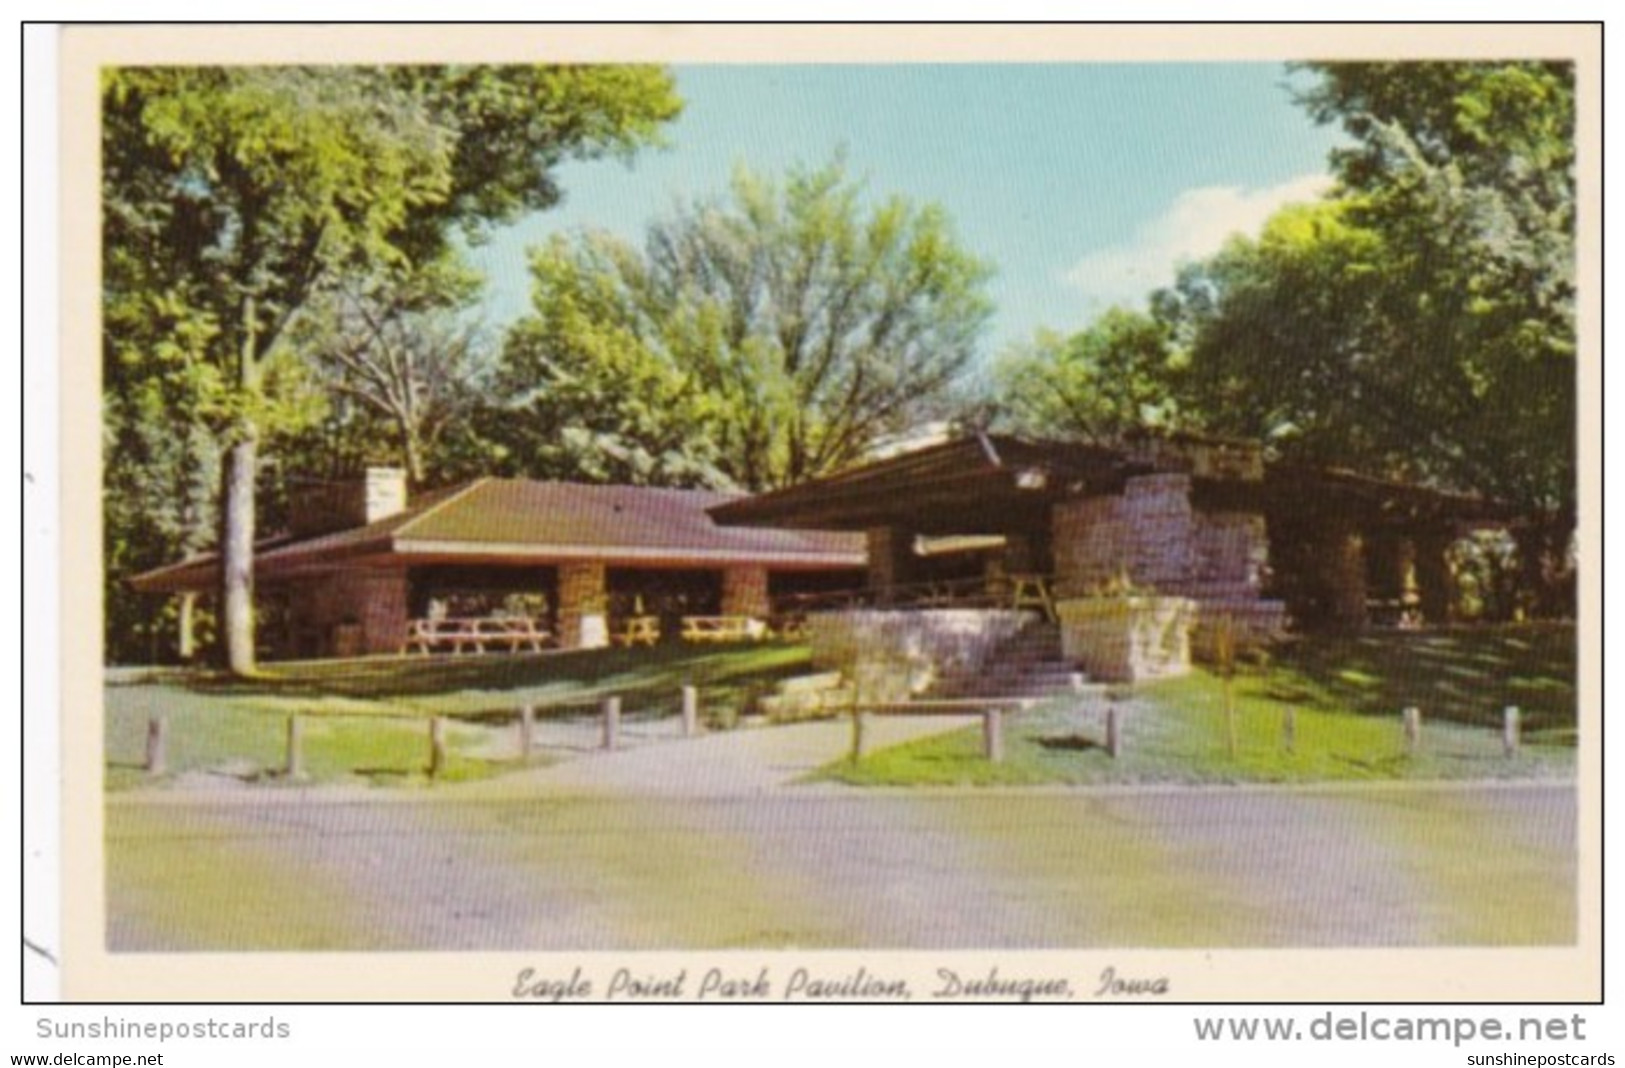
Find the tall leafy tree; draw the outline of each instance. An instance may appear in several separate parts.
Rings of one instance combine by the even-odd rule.
[[[1542,63],[1313,64],[1320,81],[1303,98],[1317,120],[1342,123],[1354,142],[1332,156],[1341,187],[1324,204],[1284,208],[1257,239],[1237,239],[1208,261],[1187,268],[1176,287],[1153,301],[1189,350],[1188,371],[1180,381],[1188,413],[1217,428],[1278,437],[1285,447],[1501,497],[1556,514],[1572,513],[1574,482],[1575,325],[1573,86],[1569,67]]]
[[[486,409],[479,431],[497,447],[497,470],[532,477],[647,485],[730,487],[735,483],[722,469],[717,404],[684,362],[683,323],[651,297],[648,273],[632,248],[601,234],[584,234],[573,240],[558,237],[532,255],[536,311],[513,326],[505,339],[494,391],[500,402]]]
[[[750,490],[770,489],[827,473],[856,460],[873,439],[939,413],[970,360],[992,309],[983,289],[991,269],[961,247],[943,210],[893,197],[870,202],[839,160],[817,169],[795,168],[780,183],[740,169],[727,197],[691,202],[651,227],[642,252],[605,235],[586,235],[545,245],[532,260],[536,284],[533,316],[518,327],[508,355],[582,369],[594,361],[666,383],[668,394],[693,399],[689,435],[704,436],[716,451],[716,467],[729,482]]]
[[[432,263],[338,278],[317,294],[293,337],[295,345],[311,356],[334,409],[329,428],[366,438],[375,457],[379,438],[390,441],[390,452],[417,487],[429,483],[444,437],[479,408],[493,359],[484,331],[471,312],[482,280],[453,258]]]
[[[1341,123],[1356,143],[1332,156],[1352,223],[1380,238],[1369,350],[1408,372],[1413,391],[1436,406],[1431,415],[1454,439],[1438,474],[1447,480],[1571,518],[1575,487],[1575,270],[1576,196],[1573,69],[1563,62],[1316,64],[1319,82],[1303,99],[1318,121]]]
[[[1178,414],[1168,383],[1177,361],[1168,324],[1146,313],[1119,307],[1108,310],[1081,332],[1068,336],[1041,331],[1030,344],[1004,352],[992,368],[991,396],[995,398],[992,420],[999,428],[1040,438],[1069,438],[1098,443],[1118,440],[1129,429],[1175,424]]]
[[[222,451],[220,610],[225,664],[239,674],[254,667],[252,580],[256,473],[262,436],[310,417],[309,405],[288,404],[273,386],[289,329],[323,283],[348,272],[437,259],[459,228],[469,230],[553,203],[559,195],[551,170],[561,159],[634,149],[679,109],[668,74],[653,68],[582,67],[408,68],[333,67],[129,68],[110,70],[103,84],[104,350],[111,390],[158,373],[185,402],[176,414],[205,424]]]
[[[1154,300],[1189,350],[1188,371],[1176,381],[1186,414],[1216,429],[1274,437],[1285,450],[1493,496],[1522,505],[1530,518],[1518,535],[1536,611],[1566,611],[1561,571],[1574,520],[1576,403],[1574,95],[1571,67],[1555,63],[1312,64],[1318,80],[1302,99],[1317,120],[1340,123],[1353,140],[1331,158],[1341,185],[1326,204],[1284,210],[1256,240],[1236,240],[1217,256],[1184,272],[1177,286]]]

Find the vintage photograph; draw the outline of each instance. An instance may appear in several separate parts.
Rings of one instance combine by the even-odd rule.
[[[1460,997],[1600,997],[1597,682],[1581,675],[1598,554],[1580,525],[1589,464],[1582,426],[1583,334],[1583,115],[1600,104],[1586,29],[1529,50],[1503,34],[1481,47],[1341,59],[1322,37],[1278,58],[1188,55],[1191,33],[1117,56],[1074,26],[1077,57],[970,50],[845,59],[834,35],[755,28],[751,55],[707,53],[700,27],[582,48],[534,26],[485,57],[384,48],[369,58],[337,27],[225,56],[139,32],[78,29],[94,148],[91,259],[68,268],[87,306],[81,360],[99,559],[75,574],[92,609],[77,713],[89,886],[76,937],[97,964],[64,979],[87,996],[155,968],[228,965],[247,995],[300,997],[298,955],[437,953],[460,968],[401,966],[409,996],[485,1000],[1091,1000],[1429,996],[1436,950],[1501,950]],[[1308,950],[1317,966],[1252,984],[1189,964],[1197,955]],[[1412,985],[1320,965],[1349,950],[1392,950]]]

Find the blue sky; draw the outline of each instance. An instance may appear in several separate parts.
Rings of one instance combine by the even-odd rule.
[[[1142,304],[1148,291],[1171,280],[1176,262],[1209,254],[1232,232],[1256,233],[1264,217],[1285,202],[1311,198],[1327,185],[1326,152],[1340,140],[1337,130],[1317,126],[1291,101],[1289,73],[1279,64],[976,64],[736,66],[678,66],[674,70],[685,113],[666,130],[667,148],[641,151],[629,165],[613,160],[569,164],[559,170],[566,202],[501,232],[476,257],[490,279],[484,317],[501,327],[529,306],[526,248],[554,232],[596,226],[639,242],[647,223],[681,200],[723,192],[737,163],[773,175],[798,162],[817,166],[844,150],[849,170],[876,196],[896,194],[945,206],[965,246],[997,268],[989,290],[998,310],[987,338],[988,353],[1029,337],[1037,328],[1076,330],[1112,303]]]

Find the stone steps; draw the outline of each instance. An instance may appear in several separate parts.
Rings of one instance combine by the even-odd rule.
[[[1017,635],[1002,644],[983,666],[974,672],[945,674],[936,680],[926,696],[944,699],[984,696],[1037,697],[1074,692],[1089,681],[1062,654],[1060,630],[1056,623],[1034,622],[1024,627]]]

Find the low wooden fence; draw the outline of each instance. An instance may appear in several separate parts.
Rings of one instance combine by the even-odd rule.
[[[518,727],[515,757],[521,764],[530,762],[538,749],[536,728],[539,712],[557,713],[580,709],[596,715],[599,722],[599,746],[607,751],[619,748],[622,740],[623,702],[621,695],[609,695],[592,702],[546,704],[525,701],[514,712]],[[448,728],[452,716],[366,715],[352,718],[424,724],[425,740],[423,771],[432,779],[442,777],[449,765]],[[306,725],[311,719],[330,720],[338,716],[294,713],[285,716],[283,758],[276,770],[284,779],[301,780],[307,777],[306,746]],[[148,718],[143,770],[152,777],[164,776],[170,770],[169,749],[170,730],[168,716],[158,715]],[[696,737],[700,732],[701,705],[698,687],[686,684],[680,688],[679,726],[682,738]]]
[[[1522,750],[1522,715],[1519,706],[1508,706],[1503,709],[1499,730],[1503,753],[1508,760],[1517,757]],[[1417,706],[1407,706],[1400,711],[1400,727],[1407,754],[1414,756],[1424,752],[1422,710]],[[1112,758],[1120,757],[1123,747],[1121,712],[1115,706],[1107,705],[1104,728],[1104,747]],[[1282,751],[1291,754],[1296,751],[1298,739],[1297,711],[1289,706],[1282,713],[1280,725]]]
[[[852,725],[850,760],[857,761],[869,754],[868,718],[872,716],[961,715],[982,720],[983,756],[992,763],[1005,759],[1005,719],[1040,703],[1038,698],[1014,697],[858,703],[845,708]],[[591,704],[552,704],[522,703],[517,710],[518,735],[516,759],[528,764],[536,750],[537,711],[557,712],[573,708],[597,710],[600,749],[615,750],[622,745],[623,702],[621,695],[608,695]],[[425,723],[426,739],[424,770],[432,780],[443,776],[449,764],[448,715],[421,717],[398,716],[374,717]],[[312,716],[294,712],[285,718],[285,756],[279,772],[289,780],[305,779],[305,724]],[[147,721],[144,770],[153,777],[168,773],[169,726],[167,716],[157,715]],[[1500,732],[1503,754],[1508,759],[1518,756],[1522,747],[1522,714],[1518,706],[1506,706],[1501,717]],[[680,736],[693,737],[700,733],[700,702],[697,686],[684,685],[680,694]],[[1410,705],[1401,711],[1400,721],[1407,754],[1416,755],[1424,751],[1423,719],[1420,707]],[[1124,746],[1122,711],[1109,703],[1105,710],[1103,747],[1112,760],[1121,756]],[[1287,753],[1295,752],[1298,738],[1296,711],[1288,707],[1281,718],[1281,745]]]
[[[868,755],[866,717],[873,715],[960,715],[980,717],[983,727],[983,755],[990,763],[1004,760],[1004,724],[1006,715],[1028,709],[1039,702],[1034,698],[977,698],[972,699],[915,700],[896,702],[863,702],[846,706],[852,722],[852,742],[849,755],[854,762]]]

